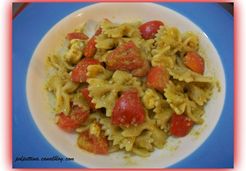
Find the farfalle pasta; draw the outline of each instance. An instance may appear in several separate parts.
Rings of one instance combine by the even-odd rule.
[[[213,95],[214,86],[217,82],[214,77],[205,75],[206,65],[202,56],[199,52],[200,48],[199,39],[195,33],[189,32],[182,33],[178,28],[165,25],[162,21],[155,20],[144,23],[138,22],[114,23],[105,18],[98,26],[93,36],[89,38],[83,31],[84,29],[78,28],[67,34],[61,52],[47,57],[46,62],[48,70],[45,88],[54,98],[55,103],[52,104],[54,111],[54,117],[59,128],[69,133],[78,133],[77,147],[92,153],[105,155],[119,150],[145,157],[149,156],[156,148],[160,149],[164,148],[169,135],[177,138],[187,136],[194,125],[204,123],[205,105]]]

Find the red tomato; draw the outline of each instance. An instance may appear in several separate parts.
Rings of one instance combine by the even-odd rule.
[[[144,60],[144,63],[142,67],[140,68],[136,68],[138,69],[132,70],[131,74],[132,72],[132,75],[139,77],[141,77],[145,76],[148,72],[150,68],[149,62],[146,60]]]
[[[131,41],[124,43],[119,46],[109,54],[106,58],[106,62],[108,69],[113,70],[118,70],[131,71],[135,69],[137,69],[143,66],[144,62],[143,58],[141,56],[140,51],[132,41]]]
[[[93,153],[98,154],[108,154],[108,142],[105,136],[99,135],[101,136],[96,136],[92,134],[89,133],[89,130],[87,130],[79,134],[77,143],[80,148]]]
[[[112,121],[111,119],[112,124],[117,125],[125,125],[123,126],[135,125],[140,124],[144,122],[145,114],[144,108],[140,98],[136,90],[128,90],[130,91],[123,92],[119,99],[116,100],[115,105],[113,109],[112,116]]]
[[[72,71],[71,77],[72,81],[77,82],[85,82],[87,78],[86,74],[87,72],[87,67],[90,65],[96,64],[100,64],[100,62],[98,60],[89,58],[83,58],[76,66]]]
[[[202,74],[204,73],[205,66],[204,65],[204,61],[203,59],[198,53],[194,52],[188,52],[184,58],[184,64],[190,69],[195,72]]]
[[[171,123],[170,128],[171,135],[178,137],[182,137],[187,135],[190,131],[194,123],[193,122],[190,118],[184,115],[181,115],[173,114],[171,119]]]
[[[151,21],[150,21],[143,24],[139,26],[139,29],[143,38],[146,39],[151,39],[155,37],[155,35],[160,27],[161,26],[165,25],[163,23],[163,22],[155,20]]]
[[[87,40],[88,38],[88,36],[83,33],[75,32],[71,32],[73,33],[68,33],[66,37],[66,39],[70,40],[75,39]]]
[[[96,38],[95,36],[97,36],[101,34],[102,30],[100,27],[96,32],[95,34],[87,43],[84,49],[84,56],[90,58],[94,56],[96,52],[97,48],[96,50]]]
[[[156,67],[151,68],[149,72],[148,71],[147,80],[147,86],[153,88],[154,88],[159,91],[162,92],[163,92],[164,89],[169,80],[169,75],[165,68],[163,67],[156,66]]]
[[[95,105],[92,101],[92,99],[89,95],[89,93],[88,88],[84,88],[80,90],[82,91],[81,92],[83,96],[86,100],[88,103],[90,107],[90,109],[95,110]]]
[[[94,56],[96,52],[96,50],[97,50],[95,46],[96,44],[95,37],[93,36],[88,42],[85,47],[84,50],[84,56],[88,58],[90,58]]]
[[[62,129],[67,132],[73,132],[77,128],[83,123],[87,120],[89,114],[88,112],[83,110],[81,107],[75,106],[74,106],[70,115],[67,115],[67,116],[63,113],[58,114],[58,118],[59,117],[57,125]]]

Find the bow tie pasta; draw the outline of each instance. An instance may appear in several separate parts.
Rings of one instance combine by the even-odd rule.
[[[65,53],[57,54],[47,57],[48,74],[45,86],[47,90],[55,99],[53,105],[57,126],[66,132],[78,134],[77,144],[82,149],[97,154],[106,154],[121,150],[144,157],[148,156],[157,148],[164,148],[167,138],[171,136],[178,138],[188,135],[193,126],[202,124],[205,111],[205,106],[213,94],[216,78],[204,75],[206,67],[203,56],[199,52],[200,47],[198,37],[192,32],[181,33],[178,28],[166,26],[162,21],[155,20],[144,23],[139,22],[118,24],[105,19],[100,24],[91,39],[81,29],[77,29],[73,32],[68,33],[64,41],[67,46],[62,48]]]

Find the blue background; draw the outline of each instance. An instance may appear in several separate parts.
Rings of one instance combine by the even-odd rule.
[[[13,82],[13,125],[13,140],[12,144],[13,152],[13,167],[17,168],[30,167],[34,168],[46,167],[51,168],[72,167],[76,168],[83,167],[76,163],[69,161],[62,162],[47,161],[43,162],[39,161],[35,161],[15,162],[16,157],[26,156],[41,157],[64,156],[48,143],[36,126],[32,118],[27,104],[26,93],[26,75],[30,59],[36,47],[41,39],[51,27],[64,17],[76,10],[89,5],[93,3],[32,3],[25,8],[13,21],[13,58],[12,62],[13,68],[12,76]],[[171,168],[216,168],[233,167],[233,141],[234,137],[233,130],[233,89],[234,91],[233,78],[233,17],[217,4],[205,3],[157,3],[174,10],[187,17],[204,31],[213,43],[221,57],[225,72],[226,78],[226,97],[223,112],[219,121],[214,131],[200,148],[183,160],[171,166]]]

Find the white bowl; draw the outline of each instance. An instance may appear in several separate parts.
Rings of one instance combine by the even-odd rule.
[[[78,163],[83,166],[93,168],[114,168],[118,167],[123,168],[143,167],[160,168],[167,167],[174,164],[190,155],[204,143],[215,127],[220,117],[224,103],[225,93],[225,79],[224,72],[220,58],[214,46],[204,32],[197,26],[188,19],[174,11],[159,5],[151,3],[97,3],[97,4],[86,7],[76,11],[60,21],[53,27],[49,31],[43,38],[38,45],[34,53],[30,62],[28,71],[26,89],[29,107],[33,118],[40,131],[47,140],[53,146],[66,157],[72,157]],[[198,34],[200,39],[200,46],[204,49],[207,56],[206,67],[207,67],[206,74],[215,76],[221,82],[221,92],[215,91],[213,96],[205,108],[206,112],[204,116],[205,122],[203,125],[195,127],[189,135],[183,138],[174,138],[170,137],[163,150],[155,150],[148,159],[135,156],[128,157],[125,153],[119,152],[104,156],[91,154],[78,148],[76,144],[76,135],[67,134],[59,129],[54,123],[54,114],[51,113],[47,98],[47,94],[44,90],[44,86],[46,75],[44,63],[46,56],[55,52],[60,46],[66,34],[71,31],[76,27],[89,20],[92,23],[96,23],[105,18],[107,18],[114,22],[125,22],[139,20],[145,21],[154,20],[160,20],[164,21],[166,25],[178,27],[182,32],[187,31],[192,31]],[[93,24],[90,31],[94,32]]]

